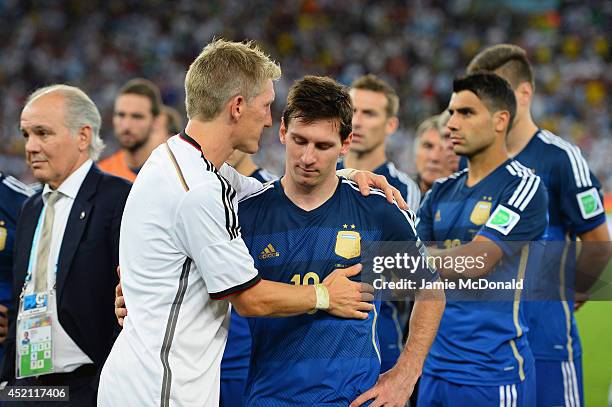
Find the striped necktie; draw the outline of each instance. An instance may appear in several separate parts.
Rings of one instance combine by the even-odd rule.
[[[36,265],[34,274],[35,292],[45,292],[47,289],[47,284],[48,262],[52,237],[52,231],[55,213],[54,204],[60,199],[62,195],[59,191],[53,191],[48,195],[46,204],[45,215],[36,253]]]

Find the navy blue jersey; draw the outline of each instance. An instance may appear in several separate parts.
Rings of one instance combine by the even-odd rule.
[[[407,315],[405,315],[404,304],[392,301],[382,301],[378,326],[378,332],[381,349],[382,365],[381,371],[384,372],[393,367],[399,356],[403,347],[402,341],[405,329]],[[421,193],[417,184],[406,174],[396,169],[395,165],[391,162],[387,161],[372,172],[385,176],[387,180],[391,185],[399,190],[413,212],[417,212],[421,199]],[[344,169],[342,161],[337,164],[337,169]]]
[[[576,146],[545,130],[539,130],[522,151],[516,156],[516,160],[536,173],[546,185],[549,196],[549,225],[546,236],[548,240],[558,242],[575,241],[578,234],[592,230],[606,221],[603,205],[601,186],[597,179],[590,171],[587,163]],[[550,298],[561,295],[560,301],[528,301],[526,305],[530,330],[528,338],[535,357],[544,360],[572,360],[582,354],[575,320],[573,314],[573,293],[572,289],[575,277],[576,251],[572,245],[566,246],[559,243],[548,244],[540,277],[536,280],[544,285],[540,287],[539,294],[544,298]],[[565,265],[564,269],[560,268],[563,260]]]
[[[12,253],[15,236],[15,230],[22,204],[30,196],[35,192],[32,189],[11,176],[6,176],[0,173],[0,282],[6,282],[10,283],[12,280]]]
[[[270,173],[266,170],[261,168],[257,168],[250,176],[258,180],[263,183],[277,179],[278,177]]]
[[[251,336],[247,319],[240,316],[232,307],[230,326],[227,342],[221,364],[221,380],[232,380],[241,379],[246,381],[248,373],[251,345]],[[271,174],[264,169],[259,168],[249,175],[263,183],[276,179],[277,177]]]
[[[382,192],[373,190],[369,197],[363,197],[354,183],[342,178],[333,196],[315,210],[305,211],[294,204],[287,198],[279,181],[269,184],[261,191],[242,201],[239,206],[239,217],[243,239],[252,256],[262,278],[297,285],[320,283],[336,268],[343,268],[363,261],[361,252],[363,243],[385,241],[414,241],[413,253],[417,253],[416,236],[410,214],[387,202]],[[248,406],[339,405],[345,406],[376,383],[380,367],[380,352],[376,329],[377,318],[380,304],[376,299],[376,311],[370,312],[368,320],[340,319],[322,311],[285,318],[248,318],[252,336],[251,357],[245,402]],[[437,273],[426,268],[417,270],[415,278],[430,280],[437,279]]]
[[[539,266],[541,247],[534,247],[534,252],[530,252],[532,244],[523,245],[515,242],[528,242],[540,239],[547,226],[547,195],[544,185],[532,172],[515,161],[508,160],[474,186],[466,186],[467,170],[460,171],[447,178],[436,181],[426,196],[420,209],[417,230],[422,241],[436,242],[440,248],[447,248],[473,240],[476,235],[481,235],[495,242],[503,251],[503,257],[493,270],[497,278],[506,281],[524,278],[526,273]],[[509,301],[447,301],[446,307],[439,330],[426,362],[424,370],[427,374],[455,383],[470,385],[498,385],[523,381],[533,367],[533,359],[525,334],[527,327],[520,299],[521,291],[509,292]]]

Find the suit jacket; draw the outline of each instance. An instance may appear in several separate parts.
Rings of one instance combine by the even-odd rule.
[[[102,368],[119,330],[114,313],[114,290],[118,280],[117,274],[120,224],[123,211],[131,185],[128,181],[104,173],[94,164],[87,174],[78,192],[70,212],[60,248],[56,281],[58,318],[65,331],[94,363],[98,370]],[[20,295],[26,275],[34,233],[43,205],[41,191],[31,197],[24,203],[17,226],[13,270],[13,311],[9,313],[9,330],[5,344],[6,354],[2,362],[1,379],[11,381],[15,379],[15,353],[16,319]]]

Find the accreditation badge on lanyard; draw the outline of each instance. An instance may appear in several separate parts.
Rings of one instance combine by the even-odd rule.
[[[45,219],[43,210],[34,236],[32,248],[26,277],[20,298],[17,321],[16,344],[16,378],[23,378],[48,374],[54,371],[52,356],[53,352],[52,337],[52,313],[49,302],[51,297],[50,291],[40,292],[33,292],[27,290],[28,286],[32,287],[32,271],[41,225],[41,219]]]
[[[49,293],[33,293],[28,295],[24,295],[20,302],[19,316],[17,320],[16,353],[16,378],[22,378],[47,374],[54,372],[52,354],[53,350],[52,341],[52,320],[51,313],[49,309]]]

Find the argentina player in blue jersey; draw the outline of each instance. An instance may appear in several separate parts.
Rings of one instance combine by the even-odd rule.
[[[609,244],[604,245],[593,242],[608,242],[610,238],[606,225],[600,183],[590,170],[578,147],[537,126],[532,118],[530,110],[535,88],[533,70],[524,50],[515,45],[500,44],[482,50],[469,64],[468,73],[479,71],[495,72],[510,83],[517,99],[517,114],[506,141],[509,155],[539,175],[547,188],[549,196],[549,226],[547,232],[547,240],[555,242],[570,242],[549,244],[538,281],[544,284],[535,300],[547,299],[552,301],[529,301],[525,304],[529,326],[528,339],[536,361],[537,405],[543,407],[564,405],[580,407],[583,403],[582,351],[574,315],[573,283],[576,278],[576,292],[582,293],[586,292],[610,258]],[[575,241],[578,236],[583,243],[580,257],[576,259]]]
[[[240,406],[245,387],[248,374],[251,344],[251,335],[247,319],[241,316],[232,307],[231,314],[230,327],[226,346],[221,364],[221,374],[220,407]],[[254,162],[251,155],[238,150],[235,150],[226,162],[237,170],[242,175],[253,177],[261,182],[265,183],[277,178],[264,169],[257,166]]]
[[[22,204],[30,196],[34,193],[34,190],[13,177],[0,173],[0,344],[3,342],[6,336],[8,326],[7,319],[8,308],[12,301],[12,276],[13,246],[15,239],[15,231]],[[0,359],[5,350],[0,346]]]
[[[264,278],[300,285],[322,282],[334,268],[360,263],[362,245],[369,241],[405,241],[412,245],[408,252],[418,253],[416,235],[409,214],[386,202],[385,198],[376,191],[364,199],[355,184],[335,175],[335,164],[339,156],[350,148],[350,132],[351,104],[347,90],[329,78],[306,77],[292,85],[280,130],[281,141],[286,147],[286,175],[240,203],[239,214],[243,238],[254,259],[257,268]],[[380,377],[380,352],[376,329],[379,302],[367,321],[341,321],[319,312],[281,319],[249,318],[252,335],[252,352],[244,404],[250,406],[273,406],[316,405],[345,406],[355,400],[354,405],[367,404],[369,398],[391,406],[402,406],[406,403],[435,333],[444,302],[419,300],[422,291],[417,297],[411,323],[413,328],[406,347],[395,368]],[[428,267],[417,270],[416,277],[430,281],[437,281],[437,274]],[[443,299],[443,291],[431,290],[427,293]]]
[[[399,108],[399,97],[393,88],[387,83],[374,75],[369,74],[358,78],[351,84],[350,94],[353,106],[352,126],[353,138],[350,149],[343,160],[337,164],[337,169],[346,167],[370,171],[386,177],[390,184],[397,188],[402,194],[411,209],[416,213],[420,204],[421,194],[417,184],[406,174],[398,170],[392,162],[388,160],[385,150],[387,138],[397,130],[399,122],[397,115]],[[402,341],[408,315],[407,304],[403,301],[392,301],[388,300],[382,302],[378,323],[378,329],[382,362],[381,371],[385,372],[395,364],[402,349]]]
[[[543,183],[525,167],[508,157],[505,145],[505,136],[516,109],[516,101],[509,84],[498,76],[490,74],[478,74],[455,80],[448,110],[451,116],[447,124],[455,152],[468,158],[469,168],[435,182],[420,208],[417,230],[422,240],[437,242],[439,249],[433,253],[456,258],[486,254],[483,267],[470,271],[470,278],[496,275],[501,281],[520,280],[534,267],[538,266],[536,253],[530,251],[533,245],[524,243],[540,239],[547,226],[547,196]],[[418,406],[533,406],[535,402],[535,383],[534,362],[525,334],[526,326],[520,299],[521,290],[510,290],[509,301],[448,301],[437,336],[426,362],[420,384]],[[441,267],[440,275],[449,278],[458,277],[454,270]]]

